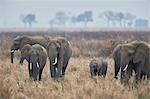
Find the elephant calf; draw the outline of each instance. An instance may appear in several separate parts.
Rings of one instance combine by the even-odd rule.
[[[105,77],[107,72],[107,68],[108,64],[107,63],[105,59],[104,61],[104,59],[100,57],[101,58],[96,58],[91,61],[89,65],[90,69],[91,76],[98,76],[96,75],[101,76]]]
[[[42,73],[44,67],[45,67],[47,59],[47,52],[45,48],[38,44],[32,45],[26,44],[26,46],[25,44],[21,50],[21,55],[20,64],[22,64],[25,58],[28,62],[28,66],[29,74],[30,78],[33,78],[34,80],[34,81],[38,79],[40,82]]]

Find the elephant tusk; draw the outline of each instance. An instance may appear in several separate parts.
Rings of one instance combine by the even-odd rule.
[[[53,64],[54,65],[58,64],[57,63],[57,57],[55,57],[55,60]]]
[[[127,64],[123,70],[123,71],[127,71],[126,70],[128,66]]]
[[[39,64],[37,62],[37,66],[39,69]]]
[[[8,52],[10,52],[11,53],[16,51],[12,50]]]
[[[30,65],[29,69],[32,70],[32,63],[30,63]]]

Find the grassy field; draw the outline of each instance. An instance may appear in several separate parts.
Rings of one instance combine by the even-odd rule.
[[[150,30],[103,30],[98,29],[92,30],[93,29],[79,30],[59,30],[39,29],[41,30],[35,29],[12,29],[10,30],[4,29],[0,31],[0,46],[1,50],[0,71],[0,99],[150,99],[150,82],[145,81],[138,86],[138,88],[133,88],[125,87],[121,85],[120,80],[113,79],[114,73],[114,62],[112,58],[112,52],[114,48],[117,44],[130,42],[136,40],[141,40],[150,43]],[[38,82],[31,81],[28,76],[27,61],[22,65],[19,64],[19,57],[20,53],[16,52],[15,56],[16,56],[14,65],[10,63],[9,54],[9,50],[12,43],[13,38],[18,35],[29,35],[38,37],[41,35],[48,35],[54,37],[59,36],[63,36],[67,38],[71,42],[73,49],[73,55],[69,63],[66,73],[65,80],[60,82],[53,81],[50,77],[49,64],[48,60],[46,65],[44,71],[42,77],[42,81]],[[100,56],[105,57],[108,63],[108,69],[107,74],[105,79],[96,77],[91,79],[89,69],[89,64],[90,60],[94,57],[98,57]]]

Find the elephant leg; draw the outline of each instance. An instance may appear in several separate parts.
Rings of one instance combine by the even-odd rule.
[[[41,80],[42,72],[43,72],[43,68],[40,68],[39,71],[39,82]]]
[[[28,68],[29,74],[29,78],[32,78],[33,75],[33,71],[32,64],[28,62]]]
[[[70,57],[66,58],[64,56],[63,63],[62,72],[62,76],[65,76],[65,73],[69,60]]]
[[[135,82],[137,83],[141,82],[141,70],[138,68],[136,75]]]
[[[122,74],[121,75],[121,79],[122,83],[127,84],[129,84],[129,79],[131,78],[132,74],[132,73],[134,69],[133,67],[135,67],[135,66],[132,61],[130,61],[126,70],[124,72],[124,68],[123,70],[121,69]]]
[[[45,64],[41,64],[43,65],[39,65],[39,82],[41,79],[42,74]]]
[[[65,76],[65,73],[67,66],[68,65],[62,67],[62,76]]]
[[[128,70],[123,71],[125,70],[121,69],[121,83],[126,85],[127,83],[128,78],[127,71]]]
[[[140,77],[142,76],[138,73],[137,72],[135,80],[135,81],[137,85],[140,81]]]
[[[50,65],[50,68],[51,78],[55,79],[56,75],[56,66],[54,65]]]
[[[33,78],[35,82],[37,80],[38,72],[38,68],[36,63],[32,63],[33,71]]]
[[[90,70],[91,76],[94,76],[95,75],[94,70]]]
[[[132,65],[130,63],[129,64],[126,71],[125,72],[125,77],[124,75],[125,79],[124,77],[125,84],[128,84],[129,86],[129,81],[132,75],[132,70],[133,72]]]
[[[121,82],[123,85],[125,76],[125,71],[121,70]]]
[[[39,76],[38,79],[40,82],[42,74],[44,68],[46,64],[46,62],[47,61],[43,60],[39,62],[39,74],[38,72]]]
[[[22,64],[23,64],[24,58],[22,56],[19,63]]]
[[[142,62],[138,62],[140,63],[136,63],[136,83],[141,82],[141,79],[144,75],[143,71],[142,73],[142,69],[144,65],[144,63]]]
[[[96,76],[97,74],[97,68],[93,67],[91,67],[90,70],[91,76]]]
[[[105,69],[104,67],[103,74],[104,79],[106,76],[107,70],[107,66]]]
[[[146,78],[144,73],[141,72],[140,78],[141,80],[145,80],[145,78]]]
[[[117,76],[120,69],[120,67],[115,61],[115,77],[113,78],[117,79],[118,77]]]
[[[92,76],[97,76],[99,72],[97,68],[93,68],[92,71],[91,75],[92,73]]]
[[[148,72],[147,76],[147,80],[150,80],[150,72]]]
[[[98,76],[102,76],[103,75],[103,71],[101,67],[98,71]]]
[[[56,68],[57,66],[57,70],[55,79],[59,81],[59,80],[63,80],[65,78],[63,77],[62,76],[62,72],[63,62],[64,58],[62,57],[58,57],[58,61],[56,65],[57,65]],[[61,56],[61,55],[60,54],[60,56]]]

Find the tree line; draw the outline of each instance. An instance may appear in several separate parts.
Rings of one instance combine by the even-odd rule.
[[[148,20],[146,19],[141,19],[136,17],[138,16],[136,16],[131,13],[127,12],[127,13],[111,11],[112,10],[108,10],[103,12],[97,17],[100,19],[104,20],[106,23],[108,28],[109,27],[131,27],[135,26],[148,27]],[[67,13],[62,11],[56,12],[53,18],[49,19],[49,24],[51,27],[56,26],[64,26],[68,23],[72,25],[73,26],[74,26],[79,23],[82,23],[85,27],[87,26],[89,22],[93,22],[94,21],[93,17],[93,13],[90,9],[89,11],[85,11],[77,15],[71,15],[71,13]],[[29,13],[29,14],[20,15],[20,19],[21,21],[24,25],[24,27],[32,27],[32,25],[38,22],[36,18],[36,15],[34,14]]]

